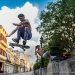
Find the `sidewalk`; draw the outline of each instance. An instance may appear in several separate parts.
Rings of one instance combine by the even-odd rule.
[[[26,72],[22,73],[10,74],[11,73],[7,74],[9,73],[6,74],[0,73],[0,75],[34,75],[32,70],[31,72]]]

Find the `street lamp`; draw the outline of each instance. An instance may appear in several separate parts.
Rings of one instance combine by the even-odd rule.
[[[35,54],[37,58],[37,67],[38,65],[38,57],[36,49],[41,46],[39,45],[38,44],[35,48]]]
[[[43,57],[41,55],[41,64],[40,69],[41,67],[41,73],[40,71],[41,74],[39,75],[42,75],[42,69],[44,66]],[[40,42],[41,47],[42,49],[43,38],[41,35]]]
[[[41,35],[40,42],[41,47],[42,49],[43,38]]]
[[[38,59],[37,48],[41,46],[39,45],[38,44],[35,48],[35,54],[37,58],[37,68],[39,66],[38,63]],[[34,71],[35,73],[35,68]],[[39,70],[38,73],[39,75]]]

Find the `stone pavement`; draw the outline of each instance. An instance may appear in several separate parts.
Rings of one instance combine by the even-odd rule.
[[[13,74],[14,75],[33,75],[33,71],[29,72],[21,73]]]
[[[10,73],[0,73],[0,75],[34,75],[32,70],[31,72],[27,72],[21,73],[12,74]]]

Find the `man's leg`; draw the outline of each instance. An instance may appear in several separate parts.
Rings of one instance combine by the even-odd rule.
[[[27,28],[25,28],[24,33],[24,35],[23,40],[24,38],[23,45],[25,45],[27,41],[27,40],[31,39],[32,35],[30,30]]]
[[[21,36],[20,37],[21,32],[21,28],[18,28],[17,33],[17,38],[13,39],[15,38],[11,39],[16,43],[19,43],[20,38]]]
[[[28,36],[26,28],[24,28],[24,32],[23,33],[25,34],[22,34],[23,41],[23,45],[26,45],[27,40]]]
[[[31,30],[29,28],[25,28],[24,39],[29,40],[31,39],[32,35]]]

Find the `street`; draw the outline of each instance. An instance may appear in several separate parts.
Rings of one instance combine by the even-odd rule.
[[[33,75],[33,71],[29,72],[21,73],[13,74],[14,75]]]

